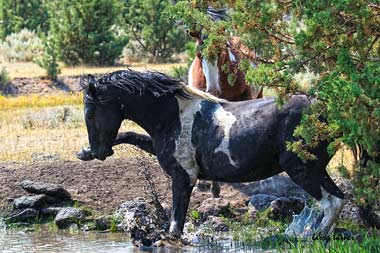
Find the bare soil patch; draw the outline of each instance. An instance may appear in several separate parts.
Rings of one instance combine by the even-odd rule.
[[[154,158],[146,156],[141,158],[115,159],[111,158],[104,162],[96,161],[85,162],[75,161],[61,161],[49,163],[0,163],[0,208],[4,209],[7,205],[7,198],[14,198],[26,194],[18,184],[25,179],[60,184],[70,192],[74,199],[78,200],[92,209],[102,213],[112,213],[119,204],[139,196],[145,196],[145,188],[147,183],[142,172],[141,163],[139,159],[145,159],[145,163],[148,164],[150,172],[163,203],[171,204],[171,195],[170,180],[162,170]],[[221,195],[235,205],[244,205],[248,197],[243,193],[226,184],[222,186]],[[191,209],[197,208],[205,199],[211,197],[211,192],[204,192],[194,191],[192,195]]]

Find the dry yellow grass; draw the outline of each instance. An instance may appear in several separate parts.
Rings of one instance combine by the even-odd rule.
[[[43,107],[63,105],[77,105],[83,103],[82,92],[73,93],[57,92],[58,93],[41,95],[34,94],[26,96],[25,95],[14,97],[0,96],[0,110],[11,109],[26,107],[30,108]]]
[[[1,67],[5,67],[8,72],[11,78],[24,78],[41,77],[46,76],[46,71],[40,67],[36,64],[31,62],[25,62],[23,63],[1,63]],[[73,76],[85,74],[102,74],[118,70],[126,69],[126,66],[117,66],[99,67],[81,66],[76,67],[62,67],[60,76]],[[186,64],[150,64],[136,63],[130,65],[131,68],[137,71],[153,70],[167,73],[173,66],[183,66]]]
[[[63,106],[40,108],[18,108],[10,110],[0,110],[0,161],[21,161],[26,162],[43,160],[44,161],[54,161],[54,159],[67,160],[76,160],[75,154],[82,148],[88,146],[87,132],[83,118],[83,109],[82,105],[77,105],[73,106]],[[115,157],[129,157],[134,155],[135,150],[129,146],[123,146],[115,147]],[[129,121],[125,121],[119,131],[130,131],[145,132],[135,124]],[[62,120],[62,113],[64,110],[69,111],[73,119]]]

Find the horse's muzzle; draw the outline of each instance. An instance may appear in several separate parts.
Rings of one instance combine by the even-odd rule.
[[[103,150],[100,152],[92,152],[92,155],[97,159],[102,161],[106,160],[106,158],[113,155],[114,153],[115,152],[111,149],[107,150]]]

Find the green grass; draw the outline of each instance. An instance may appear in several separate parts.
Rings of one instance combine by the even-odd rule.
[[[286,228],[292,221],[276,221],[269,219],[267,211],[263,211],[258,213],[255,220],[250,222],[235,222],[225,218],[225,221],[229,228],[229,232],[232,237],[232,244],[226,247],[236,250],[244,252],[258,251],[273,252],[284,252],[305,253],[309,252],[349,253],[360,253],[365,252],[367,253],[380,252],[380,240],[378,239],[380,235],[380,231],[365,228],[361,226],[354,220],[338,220],[337,227],[346,229],[353,232],[354,236],[349,240],[342,240],[337,237],[333,238],[328,241],[324,240],[298,240],[286,238],[283,234]],[[222,245],[217,242],[208,242],[203,246],[209,249],[225,249],[226,245]]]

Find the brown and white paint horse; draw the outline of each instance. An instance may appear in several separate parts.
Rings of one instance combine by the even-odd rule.
[[[262,98],[263,96],[263,88],[253,86],[251,87],[247,85],[244,72],[239,67],[242,57],[248,57],[251,61],[251,67],[255,67],[257,63],[252,61],[252,60],[256,59],[256,53],[244,45],[242,43],[240,38],[234,36],[229,39],[215,60],[211,61],[202,56],[201,52],[197,50],[195,57],[189,69],[188,76],[188,85],[211,94],[220,98],[230,101],[241,101]],[[216,10],[209,8],[207,12],[211,20],[215,21],[227,19],[226,9]],[[203,44],[203,40],[204,38],[200,30],[188,30],[187,33],[195,39],[197,49]],[[219,197],[220,191],[220,185],[216,182],[212,182],[211,189],[213,197]],[[198,182],[197,187],[199,188],[203,188],[205,184],[204,182]],[[228,76],[233,75],[233,83],[229,83]],[[224,65],[228,66],[227,72],[222,70],[222,69]]]
[[[226,43],[224,48],[220,52],[215,60],[209,60],[198,51],[189,69],[188,78],[188,85],[229,101],[241,101],[262,98],[262,87],[252,87],[248,85],[245,78],[245,74],[239,67],[242,57],[249,57],[250,60],[256,59],[256,55],[254,51],[249,50],[245,45],[243,45],[239,37],[231,37]],[[200,31],[192,30],[187,33],[195,39],[197,48],[203,44],[203,39]],[[228,77],[230,74],[234,77],[233,83],[229,83]],[[223,66],[228,66],[227,71],[223,71]],[[256,66],[256,62],[251,62],[252,67]]]

